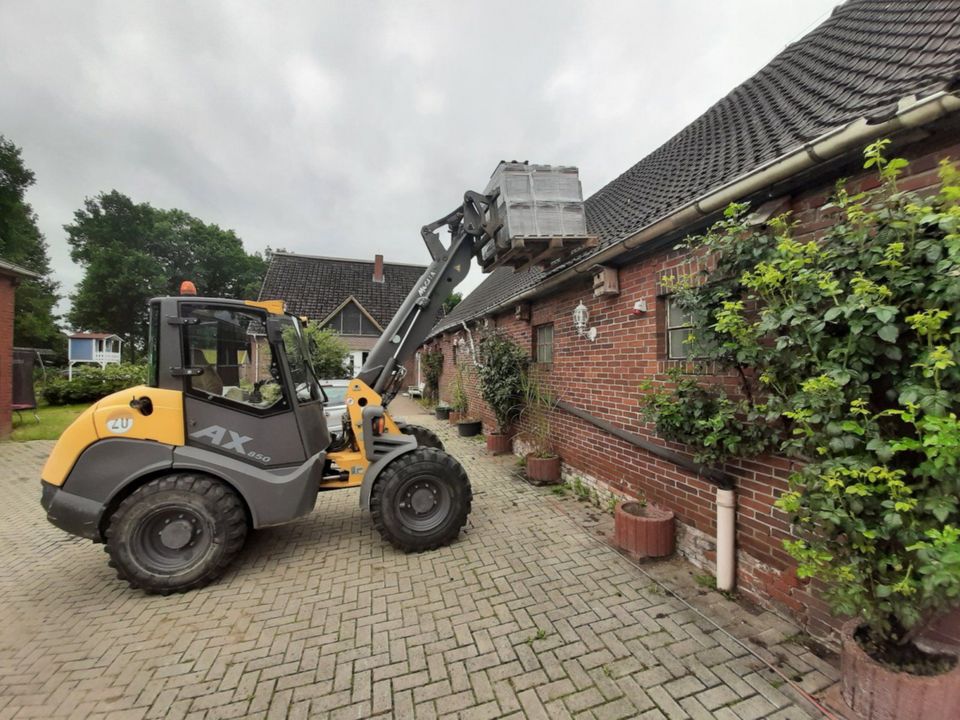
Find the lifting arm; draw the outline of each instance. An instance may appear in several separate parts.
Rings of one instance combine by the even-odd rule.
[[[368,356],[357,377],[384,397],[385,406],[396,392],[403,375],[403,365],[423,342],[436,322],[443,302],[468,273],[474,255],[485,236],[493,236],[495,219],[490,219],[490,210],[494,207],[493,198],[473,192],[466,192],[462,205],[442,218],[423,227],[420,232],[433,260],[411,290]],[[436,231],[445,225],[449,227],[451,238],[450,246],[445,248]]]

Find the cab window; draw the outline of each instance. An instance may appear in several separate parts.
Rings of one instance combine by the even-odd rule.
[[[281,381],[281,371],[266,335],[264,316],[257,312],[231,308],[187,305],[182,307],[182,316],[186,319],[184,341],[184,365],[196,374],[186,375],[187,390],[190,394],[226,403],[231,403],[256,411],[270,411],[288,407]]]

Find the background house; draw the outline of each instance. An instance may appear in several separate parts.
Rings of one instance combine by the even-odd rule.
[[[110,333],[75,333],[68,336],[68,376],[71,380],[74,364],[85,363],[92,363],[104,368],[109,364],[121,364],[121,348],[122,340],[118,335]]]
[[[712,570],[715,556],[715,486],[682,446],[668,446],[641,417],[641,382],[662,378],[670,368],[692,368],[685,357],[684,318],[671,308],[668,277],[699,271],[699,260],[675,249],[679,239],[707,228],[730,201],[750,201],[759,219],[791,210],[800,240],[814,238],[831,222],[827,202],[837,178],[849,177],[851,192],[877,184],[876,173],[863,171],[862,148],[880,136],[894,139],[888,155],[908,158],[912,165],[898,187],[916,191],[935,185],[937,162],[944,157],[960,158],[960,99],[955,94],[960,64],[960,25],[955,4],[853,1],[837,8],[826,22],[792,45],[667,142],[586,200],[587,229],[600,237],[599,248],[540,270],[497,270],[435,327],[432,346],[444,352],[443,398],[447,400],[461,324],[493,326],[509,334],[531,354],[567,407],[553,412],[553,440],[565,463],[565,474],[625,496],[641,496],[675,511],[681,526],[679,549],[694,563]],[[796,576],[794,563],[781,544],[792,532],[787,517],[772,506],[785,487],[791,466],[781,457],[736,462],[723,469],[737,490],[738,587],[756,602],[792,613],[814,636],[828,637],[836,622],[822,602]],[[576,331],[572,312],[583,301],[598,335],[593,343]],[[470,375],[471,409],[492,426],[493,416],[484,407]],[[712,382],[734,384],[733,378],[714,376]],[[639,438],[657,451],[645,449],[628,438]]]
[[[283,252],[278,252],[273,255],[260,292],[260,300],[283,299],[288,311],[337,332],[351,350],[348,366],[353,368],[350,376],[361,367],[369,352],[412,288],[426,270],[426,266],[384,262],[383,255],[376,255],[373,261],[303,255]],[[416,383],[416,367],[407,369],[412,383]]]
[[[39,277],[36,273],[0,259],[0,439],[8,437],[11,431],[12,417],[13,367],[13,326],[15,307],[15,288],[21,279]]]

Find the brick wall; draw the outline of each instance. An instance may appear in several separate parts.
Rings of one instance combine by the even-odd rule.
[[[619,269],[620,295],[594,299],[590,277],[531,304],[529,322],[516,320],[512,311],[487,320],[487,325],[506,332],[532,355],[536,325],[554,323],[554,363],[546,373],[549,385],[561,399],[598,417],[649,440],[689,456],[686,448],[658,439],[653,426],[643,421],[640,411],[642,381],[667,382],[666,372],[684,361],[667,360],[662,279],[666,275],[685,274],[701,266],[700,259],[673,250]],[[599,492],[634,497],[641,496],[676,513],[680,529],[680,550],[695,564],[713,572],[715,568],[715,487],[681,468],[610,435],[587,422],[559,410],[553,413],[552,437],[564,464],[564,474],[598,486]],[[829,640],[838,624],[809,583],[797,580],[794,562],[781,546],[792,530],[787,517],[772,506],[786,488],[792,462],[775,456],[733,462],[724,469],[736,478],[737,516],[738,586],[741,593],[763,606],[781,610],[801,622],[812,635]],[[481,400],[467,355],[466,332],[462,330],[439,337],[432,345],[444,352],[444,370],[440,385],[441,399],[450,401],[455,355],[464,368],[472,415],[482,417],[486,432],[493,428],[493,415]],[[798,237],[817,237],[831,223],[830,211],[823,208],[833,187],[833,181],[787,198],[785,205],[799,222]],[[929,141],[899,151],[913,161],[910,169],[899,185],[904,189],[922,189],[935,185],[937,161],[944,156],[960,157],[960,146]],[[599,332],[595,343],[577,336],[571,314],[580,300],[589,308],[589,325]],[[864,174],[850,182],[851,192],[877,184],[872,175]],[[712,374],[703,379],[737,388],[735,377]],[[638,315],[631,312],[636,300],[645,300],[649,311]],[[483,322],[475,324],[474,340],[483,329]]]
[[[12,377],[12,363],[14,304],[14,297],[15,279],[9,276],[0,275],[0,439],[8,437],[11,431]]]

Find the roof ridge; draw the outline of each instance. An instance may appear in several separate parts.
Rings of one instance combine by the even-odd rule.
[[[279,256],[321,260],[348,263],[359,263],[373,265],[375,264],[375,259],[366,260],[364,259],[323,256],[292,252],[288,251],[273,251],[272,256],[274,257]],[[406,263],[384,260],[384,266],[390,265],[395,266],[420,268],[425,270],[428,266],[427,264]]]

